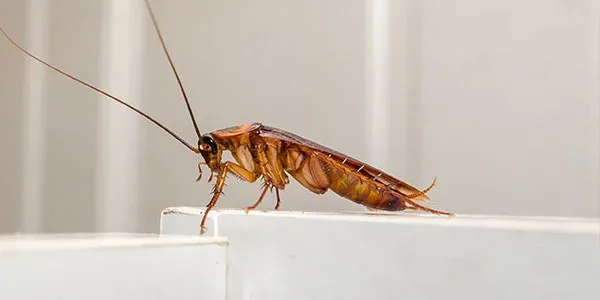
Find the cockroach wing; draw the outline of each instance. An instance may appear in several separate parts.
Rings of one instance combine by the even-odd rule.
[[[261,125],[259,132],[260,136],[267,138],[277,139],[304,147],[312,148],[312,150],[320,152],[334,159],[340,163],[371,180],[378,182],[406,196],[421,194],[411,199],[414,201],[424,201],[429,200],[428,196],[421,193],[421,190],[378,169],[346,155],[324,146],[284,130],[272,127]]]

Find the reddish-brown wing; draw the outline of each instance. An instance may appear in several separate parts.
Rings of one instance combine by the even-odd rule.
[[[371,180],[378,182],[395,190],[407,196],[419,194],[421,190],[378,169],[346,155],[324,146],[284,130],[272,127],[261,125],[258,131],[260,136],[268,138],[279,139],[287,142],[305,146],[322,153],[334,159],[340,163],[355,170],[360,174]],[[418,201],[425,201],[430,199],[424,193],[411,199]]]

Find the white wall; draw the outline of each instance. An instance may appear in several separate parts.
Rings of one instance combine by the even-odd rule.
[[[376,165],[419,186],[426,186],[438,175],[438,185],[431,193],[433,207],[458,213],[599,217],[600,209],[600,4],[593,0],[530,1],[348,0],[285,2],[272,0],[215,2],[211,1],[153,1],[153,6],[161,28],[204,132],[253,121],[286,129]],[[159,211],[166,206],[207,204],[212,184],[196,183],[198,157],[145,120],[125,111],[93,92],[48,71],[32,78],[28,60],[0,39],[0,110],[2,147],[0,151],[0,231],[70,231],[115,230],[157,231]],[[141,2],[105,1],[92,3],[69,0],[48,1],[47,8],[39,12],[39,1],[24,2],[9,0],[0,2],[0,24],[19,41],[26,42],[47,31],[38,47],[44,58],[79,77],[135,103],[195,144],[194,133],[174,78]],[[361,210],[359,206],[331,194],[316,196],[294,183],[281,193],[284,209],[315,210]],[[219,206],[240,208],[255,202],[260,185],[243,183],[231,178]],[[32,13],[46,17],[45,27],[30,27]],[[31,111],[31,99],[43,101],[42,111]],[[31,150],[32,136],[42,136],[38,150]],[[275,202],[271,194],[261,207],[269,210]],[[30,121],[37,114],[43,117],[40,125]],[[40,160],[38,167],[24,162]]]

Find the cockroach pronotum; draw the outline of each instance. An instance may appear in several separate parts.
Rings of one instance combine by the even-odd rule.
[[[278,210],[280,205],[279,191],[284,190],[289,181],[288,174],[313,193],[322,194],[330,190],[342,197],[373,210],[398,211],[407,209],[420,210],[435,214],[453,216],[453,214],[428,208],[416,202],[430,200],[426,194],[435,186],[435,178],[428,188],[421,190],[378,169],[341,153],[286,131],[256,123],[231,127],[204,134],[200,132],[189,101],[173,62],[168,52],[149,2],[145,0],[153,25],[171,67],[177,80],[198,139],[197,147],[193,146],[178,135],[156,120],[128,103],[73,76],[44,61],[26,50],[16,42],[0,27],[0,32],[17,48],[25,54],[57,72],[104,95],[136,112],[162,129],[195,153],[202,155],[204,160],[198,164],[199,175],[196,181],[202,178],[202,165],[207,165],[211,173],[208,182],[216,175],[212,198],[207,205],[200,224],[201,233],[205,232],[205,223],[208,213],[216,204],[222,192],[228,174],[232,174],[245,181],[253,183],[262,178],[264,185],[258,199],[254,204],[245,208],[246,212],[257,207],[261,202],[268,190],[275,189],[277,199],[274,210]],[[223,151],[230,151],[235,161],[222,161]]]

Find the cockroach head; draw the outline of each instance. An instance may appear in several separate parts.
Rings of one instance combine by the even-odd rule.
[[[202,135],[198,142],[198,149],[202,152],[207,152],[213,154],[213,155],[218,153],[218,147],[212,136],[209,134],[206,134]]]
[[[218,144],[210,134],[205,134],[201,136],[198,142],[198,148],[206,163],[212,171],[217,171],[220,165],[222,153],[222,149],[220,148]]]

